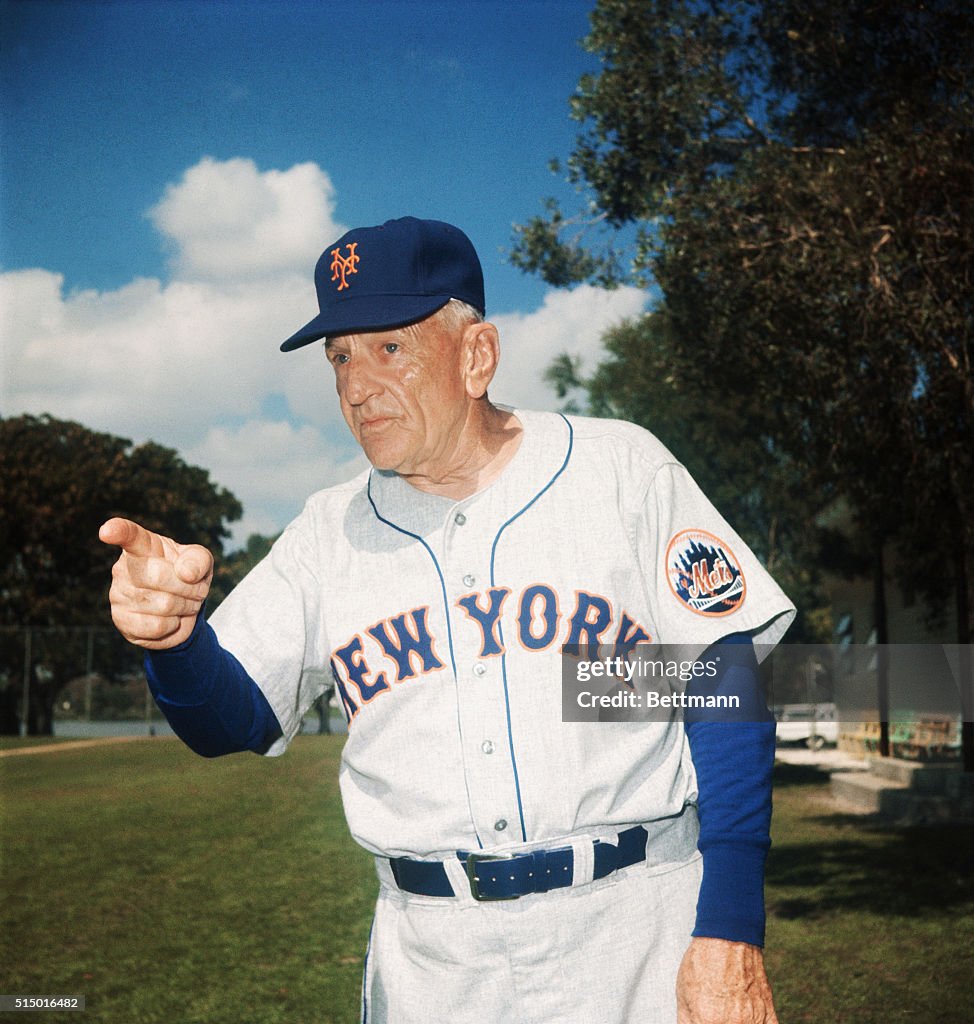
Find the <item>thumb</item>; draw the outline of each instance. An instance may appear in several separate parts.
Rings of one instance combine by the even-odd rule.
[[[209,550],[199,545],[188,545],[181,548],[172,568],[177,576],[183,583],[194,584],[202,582],[210,576],[213,566],[213,557]]]

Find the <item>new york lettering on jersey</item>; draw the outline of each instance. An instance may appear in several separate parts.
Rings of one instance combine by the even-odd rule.
[[[501,638],[502,614],[506,605],[516,610],[506,616],[504,633],[528,652],[540,652],[550,647],[611,645],[622,657],[638,644],[652,641],[650,631],[624,611],[616,618],[609,598],[582,590],[575,591],[573,610],[566,616],[559,610],[569,602],[560,601],[554,587],[531,583],[512,599],[512,589],[496,587],[462,596],[456,604],[467,617],[457,625],[472,631],[482,659],[506,654]],[[429,630],[429,607],[423,607],[389,616],[355,635],[336,649],[329,660],[349,723],[362,709],[380,694],[390,693],[397,684],[443,670],[446,665],[436,652],[441,643]]]

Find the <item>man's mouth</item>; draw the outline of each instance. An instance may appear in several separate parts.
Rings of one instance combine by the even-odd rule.
[[[374,431],[379,430],[392,422],[392,418],[385,416],[374,416],[376,417],[365,418],[360,421],[360,429],[364,431]]]

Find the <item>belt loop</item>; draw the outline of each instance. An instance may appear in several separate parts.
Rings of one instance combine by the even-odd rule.
[[[382,885],[395,890],[399,889],[394,876],[390,860],[387,857],[377,856],[375,858],[376,869],[379,880]]]
[[[456,898],[463,903],[471,903],[475,902],[471,893],[469,880],[466,873],[465,864],[457,857],[447,857],[443,862],[443,866]]]
[[[590,837],[583,837],[572,840],[573,860],[573,886],[585,885],[593,880],[594,870],[594,843]]]

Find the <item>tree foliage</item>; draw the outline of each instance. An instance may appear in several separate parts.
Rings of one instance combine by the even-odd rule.
[[[842,496],[850,502],[864,545],[878,550],[891,539],[908,549],[910,583],[935,601],[956,595],[960,641],[970,637],[971,604],[966,598],[974,555],[974,345],[971,334],[974,273],[974,18],[962,0],[752,0],[598,0],[586,46],[602,59],[601,73],[583,78],[571,103],[582,130],[566,169],[588,205],[569,217],[552,204],[517,230],[514,262],[560,285],[572,280],[657,282],[667,323],[664,355],[645,364],[638,346],[629,345],[611,387],[647,388],[662,365],[688,394],[719,390],[725,407],[742,412],[738,437],[746,451],[757,408],[769,472],[787,460],[811,505]],[[651,422],[656,409],[635,412]]]
[[[827,638],[829,618],[819,590],[822,546],[828,541],[837,566],[847,570],[854,562],[848,551],[837,546],[832,534],[809,523],[811,507],[800,466],[776,445],[773,412],[741,395],[727,392],[716,381],[705,385],[675,372],[670,359],[672,327],[664,311],[611,328],[603,338],[605,357],[590,378],[582,377],[578,362],[564,355],[550,367],[547,377],[563,399],[580,387],[586,396],[589,414],[624,419],[648,426],[689,471],[721,513],[727,518],[799,606],[799,617],[790,634],[792,642],[821,642]]]
[[[206,470],[186,464],[175,451],[150,442],[135,447],[126,439],[93,431],[76,423],[26,415],[0,420],[0,626],[5,627],[0,666],[0,732],[16,731],[15,706],[23,673],[23,638],[8,627],[110,626],[107,598],[111,568],[118,552],[98,541],[98,527],[111,516],[124,516],[185,543],[201,543],[220,555],[229,532],[226,524],[240,518],[242,506],[230,492],[212,483]],[[54,697],[79,667],[75,654],[48,646],[43,663],[32,664],[30,717],[36,729],[49,730]]]

